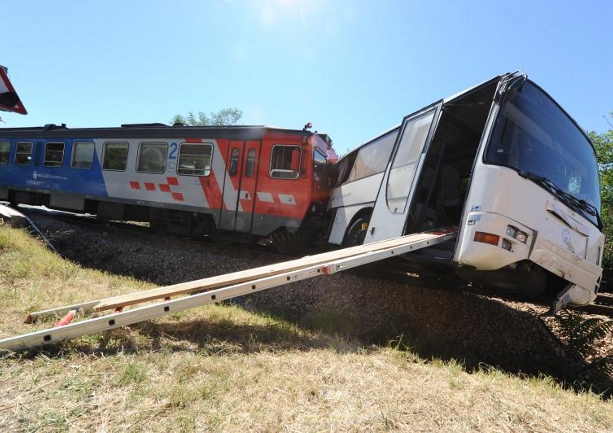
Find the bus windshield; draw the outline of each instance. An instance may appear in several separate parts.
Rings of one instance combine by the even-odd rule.
[[[567,205],[583,215],[597,226],[600,226],[600,193],[596,157],[594,149],[586,136],[559,106],[546,94],[534,84],[527,81],[521,91],[513,89],[508,93],[497,118],[485,156],[486,163],[509,167],[517,170],[520,175],[533,181],[553,194]]]

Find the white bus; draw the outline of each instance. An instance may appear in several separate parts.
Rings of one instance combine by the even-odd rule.
[[[428,248],[404,257],[416,273],[424,277],[449,275],[480,286],[532,296],[557,294],[554,310],[568,304],[580,305],[592,302],[596,297],[602,272],[601,265],[604,241],[600,216],[600,194],[595,150],[589,139],[573,119],[546,93],[521,71],[499,76],[454,96],[437,102],[405,117],[402,124],[353,151],[337,163],[339,180],[329,202],[332,215],[328,241],[333,244],[351,245],[374,242],[413,233],[451,228],[457,231],[457,238],[440,247]],[[380,159],[387,159],[383,169]]]

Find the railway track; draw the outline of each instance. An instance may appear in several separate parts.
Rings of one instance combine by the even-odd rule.
[[[613,318],[613,293],[599,293],[594,303],[589,305],[578,307],[573,307],[573,311],[574,310],[585,312],[591,314],[596,314],[605,316]]]

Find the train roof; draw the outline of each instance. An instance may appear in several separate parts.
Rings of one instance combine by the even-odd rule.
[[[255,140],[263,138],[268,133],[288,134],[308,136],[315,134],[319,135],[327,144],[331,145],[331,140],[328,135],[303,129],[293,129],[262,125],[203,126],[189,126],[181,124],[169,125],[158,123],[140,123],[136,124],[123,124],[119,127],[104,127],[70,128],[65,125],[48,124],[44,126],[36,127],[0,128],[0,137],[23,138],[57,138],[77,138],[81,139],[90,138],[141,138],[145,136],[155,138],[224,138],[248,140]]]

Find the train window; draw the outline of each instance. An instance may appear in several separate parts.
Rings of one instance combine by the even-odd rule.
[[[314,166],[313,168],[314,172],[314,176],[316,180],[325,180],[326,178],[327,157],[321,153],[320,149],[314,149]]]
[[[0,141],[0,164],[8,164],[10,155],[10,142],[6,141]]]
[[[75,142],[73,145],[73,151],[71,165],[72,168],[88,169],[92,167],[94,154],[94,142]]]
[[[108,170],[125,171],[127,163],[128,149],[128,142],[108,142],[104,143],[103,158],[103,169]]]
[[[249,150],[247,158],[247,163],[246,167],[245,172],[246,177],[252,177],[254,173],[255,169],[256,155],[256,149],[251,149]]]
[[[58,167],[62,165],[64,154],[65,143],[61,142],[47,142],[45,146],[44,165],[50,167]]]
[[[279,145],[273,146],[270,167],[270,175],[272,178],[287,179],[298,179],[300,172],[300,165],[301,149],[299,146]]]
[[[140,145],[137,169],[138,172],[155,173],[164,173],[166,168],[166,164],[168,149],[168,144],[159,142],[155,143],[150,143],[143,142]]]
[[[232,150],[229,169],[228,171],[230,176],[234,176],[237,174],[238,170],[239,162],[239,158],[240,152],[238,148],[233,148]]]
[[[33,143],[31,142],[18,142],[17,144],[15,158],[15,164],[22,165],[29,165],[32,163],[32,159]]]
[[[206,176],[209,176],[211,171],[212,144],[196,144],[182,143],[180,147],[177,173],[181,175]]]

